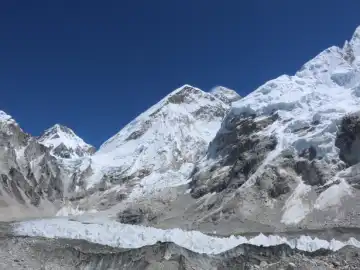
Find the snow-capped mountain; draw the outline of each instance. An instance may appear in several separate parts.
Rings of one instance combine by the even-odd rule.
[[[326,226],[332,223],[350,225],[360,221],[354,214],[360,210],[354,207],[360,181],[358,177],[359,165],[360,118],[358,112],[360,108],[360,73],[357,60],[360,56],[359,28],[343,48],[330,47],[308,62],[293,76],[284,75],[266,83],[244,98],[237,97],[230,89],[218,87],[207,93],[190,86],[179,88],[137,118],[101,146],[98,152],[81,164],[86,176],[79,172],[81,182],[88,181],[88,186],[101,182],[111,183],[117,185],[109,190],[122,195],[118,201],[110,201],[100,195],[102,208],[119,203],[128,193],[130,199],[137,198],[126,211],[116,213],[121,221],[141,222],[152,220],[153,224],[175,224],[179,226],[194,226],[209,230],[226,228],[224,232],[239,229],[239,223],[243,224],[245,230],[257,228],[285,228],[293,226]],[[168,200],[169,193],[161,190],[176,190],[175,187],[189,182],[190,194],[177,193]],[[168,202],[157,205],[148,190],[158,190],[158,197]],[[90,208],[88,202],[80,207]],[[143,195],[145,199],[139,199],[139,194]]]
[[[80,156],[90,155],[93,149],[68,128],[58,125],[46,131],[40,138],[36,138],[24,132],[13,118],[4,112],[0,111],[0,196],[0,220],[8,220],[27,217],[53,215],[62,203],[63,197],[67,192],[68,185],[71,184],[70,177],[73,172],[72,164],[65,161],[71,156],[74,160]]]
[[[152,190],[163,187],[184,184],[193,168],[195,162],[205,154],[208,144],[215,135],[223,119],[230,107],[211,93],[207,93],[189,85],[184,85],[166,96],[159,102],[137,117],[114,136],[104,143],[92,157],[83,160],[80,171],[76,175],[81,177],[81,182],[87,182],[87,188],[99,183],[126,184],[134,185],[142,181],[142,185],[146,185]],[[85,171],[88,176],[84,177],[81,171]],[[221,89],[216,92],[221,94]]]
[[[311,263],[317,270],[320,264],[324,269],[342,268],[349,269],[348,261],[355,261],[353,269],[359,269],[358,252],[340,250],[347,244],[359,249],[360,243],[355,238],[327,241],[307,236],[293,237],[301,233],[329,236],[355,234],[360,220],[360,113],[360,26],[342,48],[334,46],[327,49],[306,63],[293,76],[283,75],[267,82],[243,98],[225,87],[216,87],[207,93],[188,85],[177,89],[140,115],[102,145],[97,152],[67,128],[57,125],[36,139],[23,132],[15,121],[0,110],[0,219],[9,219],[9,213],[34,210],[55,214],[47,208],[60,209],[56,203],[65,201],[57,216],[82,215],[70,219],[63,217],[16,223],[13,228],[18,235],[75,238],[115,247],[134,249],[159,242],[172,242],[193,252],[189,257],[197,269],[213,267],[215,262],[204,263],[204,257],[200,258],[198,252],[212,254],[225,252],[239,244],[238,250],[243,257],[234,259],[226,255],[217,269],[243,264],[256,249],[253,269],[296,269],[294,262],[305,267]],[[152,248],[152,255],[144,256],[136,250],[138,265],[149,265],[146,259],[159,256],[159,248]],[[260,235],[248,238],[231,234],[280,231],[282,235]],[[168,262],[169,258],[186,252],[169,248],[161,258]],[[296,256],[294,248],[313,252],[321,248],[321,255],[311,254]],[[220,238],[203,234],[189,229],[231,237]],[[128,266],[126,258],[117,255],[117,260]],[[329,256],[324,249],[341,251]],[[328,262],[335,258],[342,258],[340,262]],[[291,263],[286,258],[286,253],[291,253]],[[260,245],[260,247],[250,247],[244,244]],[[138,226],[133,224],[152,226],[157,228]]]
[[[58,125],[48,130],[37,140],[17,129],[17,124],[4,113],[0,114],[3,132],[16,135],[4,135],[2,140],[11,143],[11,152],[5,145],[2,151],[9,151],[3,156],[16,157],[1,161],[5,171],[16,167],[24,175],[30,165],[37,184],[41,182],[39,176],[44,170],[43,163],[49,163],[57,169],[47,169],[61,187],[58,198],[69,197],[65,207],[58,213],[85,213],[90,210],[100,212],[114,208],[110,216],[116,216],[122,222],[144,223],[144,219],[151,225],[195,227],[210,231],[220,227],[224,232],[238,228],[240,223],[248,229],[263,228],[284,228],[301,225],[318,227],[330,223],[350,225],[360,221],[354,214],[360,211],[356,203],[360,181],[358,172],[360,167],[360,72],[359,68],[360,50],[360,27],[343,47],[330,47],[308,62],[293,76],[283,75],[266,83],[242,99],[235,91],[219,86],[206,93],[187,84],[177,89],[140,115],[107,141],[92,155],[93,149],[69,129]],[[39,150],[29,156],[29,145]],[[40,174],[36,168],[43,157]]]
[[[62,125],[57,124],[52,127],[46,130],[38,139],[39,143],[51,148],[51,153],[56,156],[63,158],[76,158],[81,157],[88,156],[92,155],[95,151],[94,147],[84,142],[84,140],[79,137],[69,128]]]
[[[333,46],[325,50],[308,62],[293,76],[284,75],[266,83],[242,99],[233,103],[232,107],[215,138],[210,144],[206,158],[199,163],[191,182],[192,194],[195,198],[210,196],[216,203],[211,206],[213,210],[204,215],[205,221],[228,222],[238,218],[255,221],[275,227],[280,227],[279,220],[287,226],[327,226],[327,224],[357,224],[360,220],[355,216],[360,210],[355,204],[360,179],[357,174],[360,160],[359,156],[360,96],[359,92],[360,82],[360,73],[358,62],[360,56],[359,27],[350,41],[345,43],[343,48]],[[224,200],[222,193],[233,194]]]

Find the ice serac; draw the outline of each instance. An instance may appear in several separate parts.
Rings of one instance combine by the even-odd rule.
[[[233,90],[222,86],[217,86],[210,90],[210,93],[227,104],[231,104],[233,102],[237,101],[241,99],[241,96]]]
[[[38,142],[43,145],[47,147],[51,148],[51,153],[55,156],[62,158],[76,158],[81,157],[88,156],[92,155],[95,151],[94,147],[84,142],[84,140],[77,136],[74,131],[69,128],[62,125],[57,124],[52,127],[48,129],[38,138]]]
[[[82,163],[82,169],[87,172],[89,177],[83,178],[89,188],[100,182],[104,184],[129,184],[142,186],[141,192],[153,191],[159,188],[184,184],[193,168],[195,162],[206,153],[208,144],[215,135],[223,118],[228,110],[229,106],[211,94],[189,85],[184,85],[166,96],[159,102],[137,117],[114,136],[104,143],[94,155]],[[136,188],[132,190],[132,195],[141,191]]]

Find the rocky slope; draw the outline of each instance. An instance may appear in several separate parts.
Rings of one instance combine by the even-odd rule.
[[[40,216],[53,215],[62,204],[64,193],[64,187],[69,180],[69,174],[64,167],[58,154],[60,154],[60,148],[62,148],[62,155],[69,151],[73,152],[71,148],[66,149],[65,143],[72,143],[71,138],[55,146],[48,147],[52,138],[59,141],[58,134],[62,135],[62,133],[56,133],[55,130],[65,130],[75,137],[75,142],[79,141],[77,136],[69,129],[59,126],[47,131],[39,138],[33,137],[22,130],[12,117],[3,112],[0,112],[0,179],[0,220],[10,220],[27,217],[36,217]],[[77,148],[78,154],[82,155],[81,149]],[[88,153],[88,147],[84,152]]]

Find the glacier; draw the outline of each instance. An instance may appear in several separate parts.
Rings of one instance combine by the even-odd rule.
[[[14,234],[21,236],[37,236],[51,238],[59,238],[80,239],[99,244],[122,248],[137,248],[149,245],[153,245],[159,242],[172,242],[187,249],[198,253],[213,254],[218,254],[224,252],[244,243],[260,246],[273,246],[283,244],[287,244],[291,247],[310,252],[320,249],[328,249],[333,251],[337,251],[347,245],[351,245],[360,248],[360,242],[352,237],[348,241],[342,242],[334,239],[330,241],[323,240],[315,237],[305,236],[288,240],[284,237],[273,235],[266,236],[262,234],[249,239],[240,236],[218,237],[209,236],[197,231],[186,231],[179,229],[171,229],[165,230],[148,227],[133,225],[121,224],[117,222],[96,218],[89,219],[84,217],[76,219],[60,218],[34,220],[15,223],[12,225]]]

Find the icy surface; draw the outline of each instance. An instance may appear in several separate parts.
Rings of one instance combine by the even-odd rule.
[[[221,86],[218,86],[211,89],[210,93],[214,95],[216,97],[224,102],[229,104],[242,98],[241,97],[241,96],[235,92],[235,91],[225,87]]]
[[[311,79],[301,79],[306,85],[298,84],[296,76],[292,77],[284,76],[268,83],[248,96],[239,101],[234,103],[233,108],[234,112],[254,112],[260,115],[269,115],[275,112],[279,114],[280,120],[274,122],[271,128],[268,129],[269,133],[277,136],[278,140],[282,142],[283,150],[289,147],[293,147],[300,152],[311,145],[316,148],[318,156],[329,160],[338,156],[338,151],[335,147],[335,140],[337,129],[337,125],[342,117],[348,113],[359,111],[360,99],[352,94],[352,91],[338,86],[318,84]],[[296,132],[298,129],[309,127],[307,132]]]
[[[136,185],[129,195],[129,199],[131,200],[143,197],[156,195],[157,192],[170,187],[174,187],[186,184],[191,180],[188,177],[193,169],[195,164],[187,163],[181,166],[180,170],[176,171],[170,170],[164,173],[159,173],[155,172],[143,178],[138,185]]]
[[[62,238],[81,239],[100,244],[124,248],[138,248],[143,246],[156,244],[156,242],[172,242],[180,246],[199,253],[216,254],[226,251],[244,243],[248,243],[256,245],[271,246],[285,243],[289,245],[293,248],[309,251],[314,251],[321,248],[335,250],[339,249],[346,245],[352,245],[360,248],[360,242],[351,237],[347,242],[342,242],[335,240],[329,242],[324,240],[307,236],[302,236],[296,239],[287,240],[286,238],[274,235],[266,236],[262,234],[250,239],[232,236],[226,238],[222,238],[209,236],[197,231],[185,231],[178,229],[165,230],[148,227],[121,224],[116,222],[95,220],[83,222],[79,220],[71,220],[64,218],[58,218],[56,219],[46,219],[21,222],[13,224],[13,230],[17,235],[38,236],[53,238]]]
[[[341,180],[339,184],[335,184],[330,187],[320,194],[315,203],[315,208],[318,209],[322,210],[331,207],[336,206],[341,204],[341,199],[346,196],[350,196],[353,194],[352,189],[352,188],[345,180]]]
[[[284,210],[281,222],[287,224],[294,224],[298,223],[305,218],[308,213],[312,210],[310,203],[307,200],[307,196],[306,198],[307,193],[311,190],[311,187],[301,182],[299,184],[292,194],[287,200],[284,207],[283,212]]]

